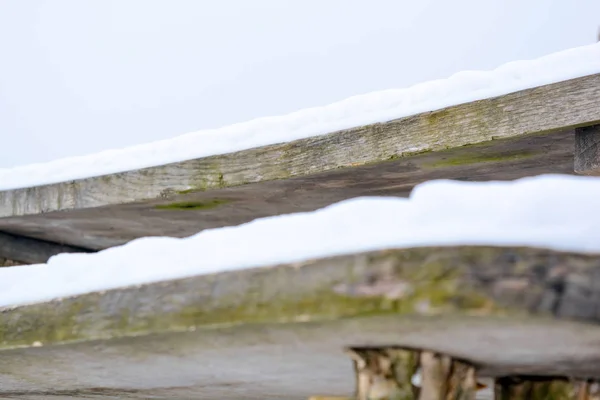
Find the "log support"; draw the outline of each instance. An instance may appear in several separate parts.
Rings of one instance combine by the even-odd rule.
[[[475,367],[446,355],[433,352],[398,348],[350,348],[346,350],[354,362],[356,381],[355,400],[474,400],[477,387]]]
[[[516,376],[497,379],[495,383],[495,400],[600,400],[600,389],[597,382],[582,380],[569,380],[565,378],[520,377]]]
[[[477,375],[477,370],[475,366],[466,361],[456,359],[450,356],[432,351],[392,347],[364,348],[353,347],[346,350],[354,365],[356,387],[354,397],[313,396],[308,400],[477,400],[481,399],[510,400],[600,400],[600,385],[599,381],[570,379],[563,377],[522,376],[518,375],[496,378],[493,385],[487,387]],[[487,389],[487,394],[481,389]]]

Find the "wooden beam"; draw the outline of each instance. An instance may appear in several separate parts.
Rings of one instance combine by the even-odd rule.
[[[0,217],[18,216],[169,198],[177,194],[215,189],[265,181],[310,175],[338,169],[382,162],[420,152],[436,151],[505,138],[513,138],[530,134],[542,134],[559,130],[567,130],[600,122],[600,73],[487,99],[454,106],[382,123],[367,125],[291,142],[122,173],[31,188],[26,188],[0,192]]]
[[[415,184],[434,179],[452,179],[478,181],[507,180],[548,173],[574,174],[573,149],[576,129],[600,123],[600,74],[584,77],[382,123],[359,127],[292,142],[117,174],[43,186],[0,192],[0,230],[18,235],[87,249],[100,250],[123,244],[140,237],[151,236],[185,237],[206,229],[237,225],[259,218],[287,213],[312,211],[349,198],[372,195],[385,196],[407,196]]]
[[[574,130],[538,135],[527,135],[514,138],[490,141],[482,144],[420,154],[379,163],[337,169],[321,173],[211,190],[178,194],[170,198],[133,203],[24,216],[0,218],[0,231],[97,250],[123,244],[138,237],[155,236],[185,237],[206,229],[237,225],[259,218],[287,213],[312,211],[346,199],[370,195],[407,197],[415,184],[436,179],[456,179],[466,181],[509,180],[546,173],[573,174],[573,149],[575,137]]]
[[[76,321],[81,326],[65,332],[61,340],[82,340],[102,335],[120,335],[135,327],[179,329],[198,323],[209,326],[225,322],[237,324],[296,320],[300,315],[304,319],[338,318],[347,315],[387,313],[425,316],[451,314],[511,315],[507,310],[516,310],[518,315],[527,314],[598,323],[600,302],[600,256],[518,247],[429,247],[409,249],[393,249],[318,259],[303,262],[205,275],[136,287],[123,288],[19,308],[7,314],[0,313],[0,326],[6,327],[1,340],[13,346],[38,340],[44,342],[55,340],[54,330],[47,331],[48,337],[41,337],[37,327],[47,324],[52,326],[69,323],[73,317],[72,306],[97,310],[89,315],[86,310]],[[436,350],[460,356],[465,348],[475,344],[466,329],[465,337]],[[98,332],[96,321],[117,319],[127,316],[125,325],[102,326],[103,332]],[[156,304],[158,308],[136,309],[144,304]],[[108,306],[106,310],[96,309],[98,301]],[[126,301],[120,308],[113,308],[112,303]],[[217,298],[210,298],[212,293],[218,293]],[[21,317],[8,318],[11,313]],[[513,350],[505,349],[505,356]],[[421,343],[418,347],[428,347]]]
[[[575,134],[574,169],[577,174],[587,175],[600,176],[600,125],[592,125],[594,126],[584,127],[576,129]]]
[[[91,250],[30,238],[11,234],[4,232],[0,232],[0,258],[11,262],[4,266],[19,264],[30,264],[45,263],[52,256],[62,253],[70,253],[91,252]]]

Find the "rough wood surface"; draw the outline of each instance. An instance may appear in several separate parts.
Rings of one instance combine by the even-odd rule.
[[[163,198],[181,191],[212,189],[313,174],[341,168],[350,168],[358,164],[376,163],[418,152],[435,151],[498,139],[530,134],[572,129],[600,122],[600,73],[521,91],[502,96],[459,105],[396,120],[364,126],[292,142],[117,174],[32,188],[17,189],[0,193],[0,217],[36,214],[53,211],[85,208]]]
[[[226,272],[83,295],[0,310],[0,397],[27,399],[58,398],[116,398],[290,399],[304,399],[318,393],[347,396],[353,391],[352,367],[342,348],[400,346],[442,353],[476,366],[481,377],[501,377],[514,375],[565,376],[575,379],[600,379],[600,313],[600,257],[525,248],[449,247],[379,251],[321,259],[293,264]]]
[[[56,254],[63,253],[88,252],[89,250],[72,246],[64,245],[36,239],[0,232],[0,257],[5,260],[9,260],[14,265],[15,263],[22,264],[27,264],[44,263],[52,256]],[[4,264],[0,261],[0,266],[10,266]]]
[[[314,321],[285,324],[262,324],[238,326],[226,326],[140,336],[68,343],[58,346],[23,347],[0,352],[3,361],[0,370],[0,398],[39,400],[49,399],[151,399],[256,400],[305,400],[315,394],[352,398],[355,384],[352,364],[341,348],[349,344],[381,345],[388,343],[423,340],[423,336],[438,332],[436,339],[440,344],[447,340],[446,331],[451,338],[463,336],[474,343],[473,351],[484,350],[483,359],[510,344],[512,338],[519,337],[522,346],[510,357],[519,357],[525,362],[540,361],[539,352],[543,345],[562,349],[544,360],[549,364],[588,357],[588,363],[599,350],[597,326],[553,321],[511,320],[500,318],[496,321],[475,316],[456,319],[442,316],[435,318],[413,318],[389,316],[347,318],[334,321]],[[476,334],[469,334],[468,329],[456,330],[459,322],[477,330]]]
[[[368,195],[391,196],[407,196],[416,183],[439,178],[476,181],[495,180],[507,180],[545,173],[573,173],[574,130],[543,135],[523,136],[515,139],[495,140],[482,144],[423,154],[375,164],[338,169],[324,173],[207,191],[177,195],[172,198],[145,202],[0,219],[0,231],[97,250],[121,244],[142,236],[165,236],[182,237],[194,234],[204,229],[240,224],[262,217],[286,213],[311,211],[348,198]],[[173,204],[199,206],[190,208],[168,209]]]
[[[341,317],[366,313],[384,313],[414,315],[469,314],[495,315],[507,308],[527,313],[594,322],[600,321],[600,257],[524,248],[466,247],[436,247],[379,251],[320,259],[293,264],[226,272],[89,294],[5,310],[0,315],[0,346],[90,339],[99,336],[114,336],[168,329],[183,329],[200,324],[283,322]]]
[[[596,125],[592,126],[586,127],[576,129],[575,134],[574,167],[575,172],[579,174],[598,176],[600,175],[600,125]]]

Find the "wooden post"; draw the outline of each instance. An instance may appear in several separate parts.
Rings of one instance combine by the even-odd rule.
[[[574,171],[578,174],[585,175],[600,176],[600,125],[588,126],[590,127],[576,128],[575,133],[574,162]]]
[[[418,400],[474,400],[477,387],[475,372],[475,368],[462,362],[455,360],[448,356],[425,351],[420,354],[420,367],[422,378],[422,383]]]
[[[519,377],[506,377],[497,379],[495,385],[495,400],[600,400],[600,392],[597,383],[588,381],[570,381],[566,379],[556,379],[548,378],[546,379],[538,377],[533,378]]]
[[[353,348],[347,350],[354,362],[356,375],[356,400],[474,400],[477,387],[475,368],[463,362],[453,359],[449,356],[429,351],[422,351],[394,348],[367,349]]]
[[[392,348],[348,348],[347,352],[354,362],[356,382],[355,400],[376,400],[380,399],[399,400],[415,399],[418,389],[410,382],[418,367],[418,352]]]

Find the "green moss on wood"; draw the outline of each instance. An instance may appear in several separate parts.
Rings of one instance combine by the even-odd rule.
[[[189,189],[178,191],[175,192],[179,195],[181,195],[190,194],[205,191],[206,189],[204,188],[191,188]]]
[[[534,156],[535,152],[525,151],[520,152],[485,154],[480,154],[466,153],[462,155],[445,158],[433,163],[427,165],[435,168],[442,167],[446,167],[468,165],[472,164],[487,163],[512,161],[530,158]]]
[[[90,294],[0,311],[0,346],[5,348],[37,342],[48,343],[130,335],[226,325],[231,325],[333,320],[363,316],[388,316],[441,315],[462,317],[466,315],[523,317],[531,312],[528,301],[517,292],[505,296],[497,292],[504,286],[482,286],[475,283],[481,278],[500,275],[505,279],[522,278],[532,275],[532,269],[562,268],[565,264],[581,270],[598,267],[597,257],[555,253],[545,250],[478,247],[455,248],[422,248],[384,251],[312,261],[293,266],[287,265],[199,276],[179,280]],[[529,292],[539,291],[545,283],[532,281]],[[534,314],[547,315],[544,308]],[[198,254],[198,262],[202,262],[202,254]],[[374,287],[383,290],[373,292]]]
[[[436,288],[427,285],[408,298],[402,299],[389,299],[382,297],[351,297],[337,294],[324,290],[300,299],[274,299],[270,301],[256,302],[252,293],[243,294],[241,302],[236,300],[237,306],[214,307],[199,304],[190,306],[180,307],[173,303],[173,312],[150,314],[140,318],[135,316],[126,305],[108,320],[103,320],[98,315],[94,321],[93,312],[96,302],[101,302],[100,295],[94,294],[86,298],[67,300],[59,307],[55,307],[61,312],[49,313],[45,309],[52,304],[30,306],[20,311],[19,324],[24,329],[19,333],[15,332],[15,326],[0,324],[0,348],[7,348],[39,342],[46,344],[107,337],[116,337],[161,331],[184,330],[193,327],[228,325],[235,325],[245,323],[284,323],[315,320],[332,320],[352,317],[386,315],[410,316],[415,314],[418,305],[425,300],[438,314],[443,309],[445,314],[457,311],[455,306],[450,300],[453,296],[444,287]],[[478,309],[481,303],[478,298],[476,301],[463,301],[463,311],[469,311],[464,305]],[[459,297],[469,299],[472,294],[462,293]],[[86,313],[92,314],[90,318],[84,318]],[[160,299],[169,303],[171,299]]]
[[[164,210],[204,210],[211,209],[230,202],[229,200],[223,199],[211,199],[213,200],[201,201],[195,201],[177,202],[165,204],[161,204],[154,207],[157,209]]]
[[[184,284],[162,283],[156,286],[148,285],[148,290],[132,288],[91,294],[3,311],[0,315],[0,348],[28,345],[38,341],[45,344],[108,337],[128,336],[137,334],[223,325],[329,320],[362,316],[393,315],[397,316],[479,313],[502,315],[506,311],[484,294],[459,285],[464,272],[437,259],[419,262],[416,268],[406,268],[420,258],[417,250],[383,255],[388,260],[395,260],[396,277],[410,285],[411,290],[402,296],[389,298],[384,295],[354,295],[350,292],[336,291],[331,281],[318,279],[309,284],[312,288],[290,295],[282,285],[291,284],[303,279],[293,268],[265,269],[237,276],[241,283],[229,278],[224,289],[214,289],[221,278],[211,275],[183,280]],[[361,283],[365,277],[348,275],[344,283]],[[221,293],[216,298],[210,295],[210,290],[217,290]],[[373,259],[381,263],[382,254]],[[320,274],[312,270],[303,274]],[[207,300],[198,300],[198,294]],[[347,273],[352,274],[350,267]],[[231,290],[239,285],[239,289]]]

